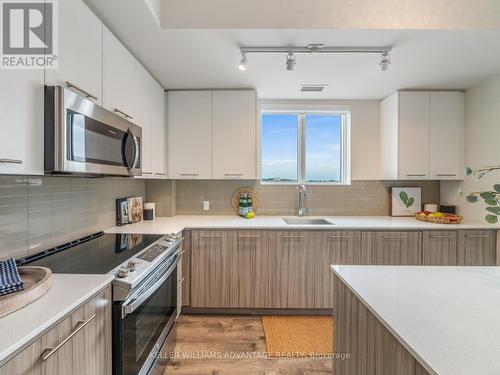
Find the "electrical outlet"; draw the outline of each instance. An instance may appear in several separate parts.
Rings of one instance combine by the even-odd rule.
[[[209,211],[210,207],[210,202],[208,201],[203,201],[203,210],[205,211]]]

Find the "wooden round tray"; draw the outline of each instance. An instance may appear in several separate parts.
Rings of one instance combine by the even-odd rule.
[[[9,314],[27,305],[35,300],[45,294],[52,284],[52,273],[50,269],[43,267],[26,266],[18,268],[19,274],[24,284],[24,288],[23,290],[0,296],[0,318]]]
[[[437,224],[459,224],[462,222],[463,218],[462,216],[451,214],[447,214],[446,213],[444,217],[433,217],[421,215],[418,214],[414,217],[419,221]]]

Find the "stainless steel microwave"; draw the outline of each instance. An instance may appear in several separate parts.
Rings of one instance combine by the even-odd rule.
[[[45,86],[44,155],[45,174],[74,174],[132,176],[141,175],[142,128],[96,104],[87,98],[79,95],[69,89],[59,86]]]

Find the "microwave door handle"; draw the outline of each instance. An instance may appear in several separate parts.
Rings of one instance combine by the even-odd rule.
[[[122,319],[127,315],[134,311],[147,299],[156,291],[160,288],[162,284],[166,281],[173,271],[177,266],[180,258],[180,251],[178,251],[175,256],[176,258],[171,267],[166,271],[164,275],[160,278],[146,291],[142,294],[136,298],[131,298],[123,303],[122,308]]]
[[[133,137],[134,147],[134,160],[129,172],[130,174],[131,176],[136,168],[137,168],[139,160],[140,152],[140,147],[139,142],[137,137],[131,133],[132,137]]]

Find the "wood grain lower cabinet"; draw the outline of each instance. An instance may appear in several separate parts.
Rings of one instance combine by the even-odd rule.
[[[230,242],[231,232],[227,231],[193,231],[191,238],[192,242],[191,257],[191,306],[202,308],[230,308],[230,276],[231,254]]]
[[[422,265],[422,232],[362,232],[362,246],[359,264],[378,265]]]
[[[423,233],[422,265],[427,266],[454,266],[458,265],[458,236],[456,231],[427,231]]]
[[[108,286],[95,297],[67,317],[0,368],[0,375],[65,375],[69,374],[96,375],[111,375],[112,367],[112,356],[111,347],[112,343],[111,320],[111,286]]]
[[[191,230],[187,230],[183,232],[183,238],[184,238],[182,246],[182,262],[181,266],[182,274],[183,281],[181,286],[182,292],[182,306],[190,306],[191,302],[191,239]]]
[[[269,235],[270,295],[270,307],[275,308],[314,308],[314,250],[313,246],[314,234],[310,232],[300,231],[271,231]]]
[[[270,275],[268,240],[267,232],[263,231],[238,231],[231,233],[231,244],[232,252],[231,257],[230,280],[230,307],[235,308],[266,308],[270,306],[269,295],[269,273]]]
[[[314,308],[332,308],[334,303],[334,280],[333,273],[329,266],[333,264],[340,264],[351,265],[359,263],[359,259],[361,244],[361,232],[349,231],[341,231],[337,232],[317,232],[312,235],[312,246],[314,250],[313,259],[314,257]]]
[[[491,231],[470,230],[468,231],[459,231],[458,248],[458,264],[465,266],[496,266],[496,237],[495,233]]]

